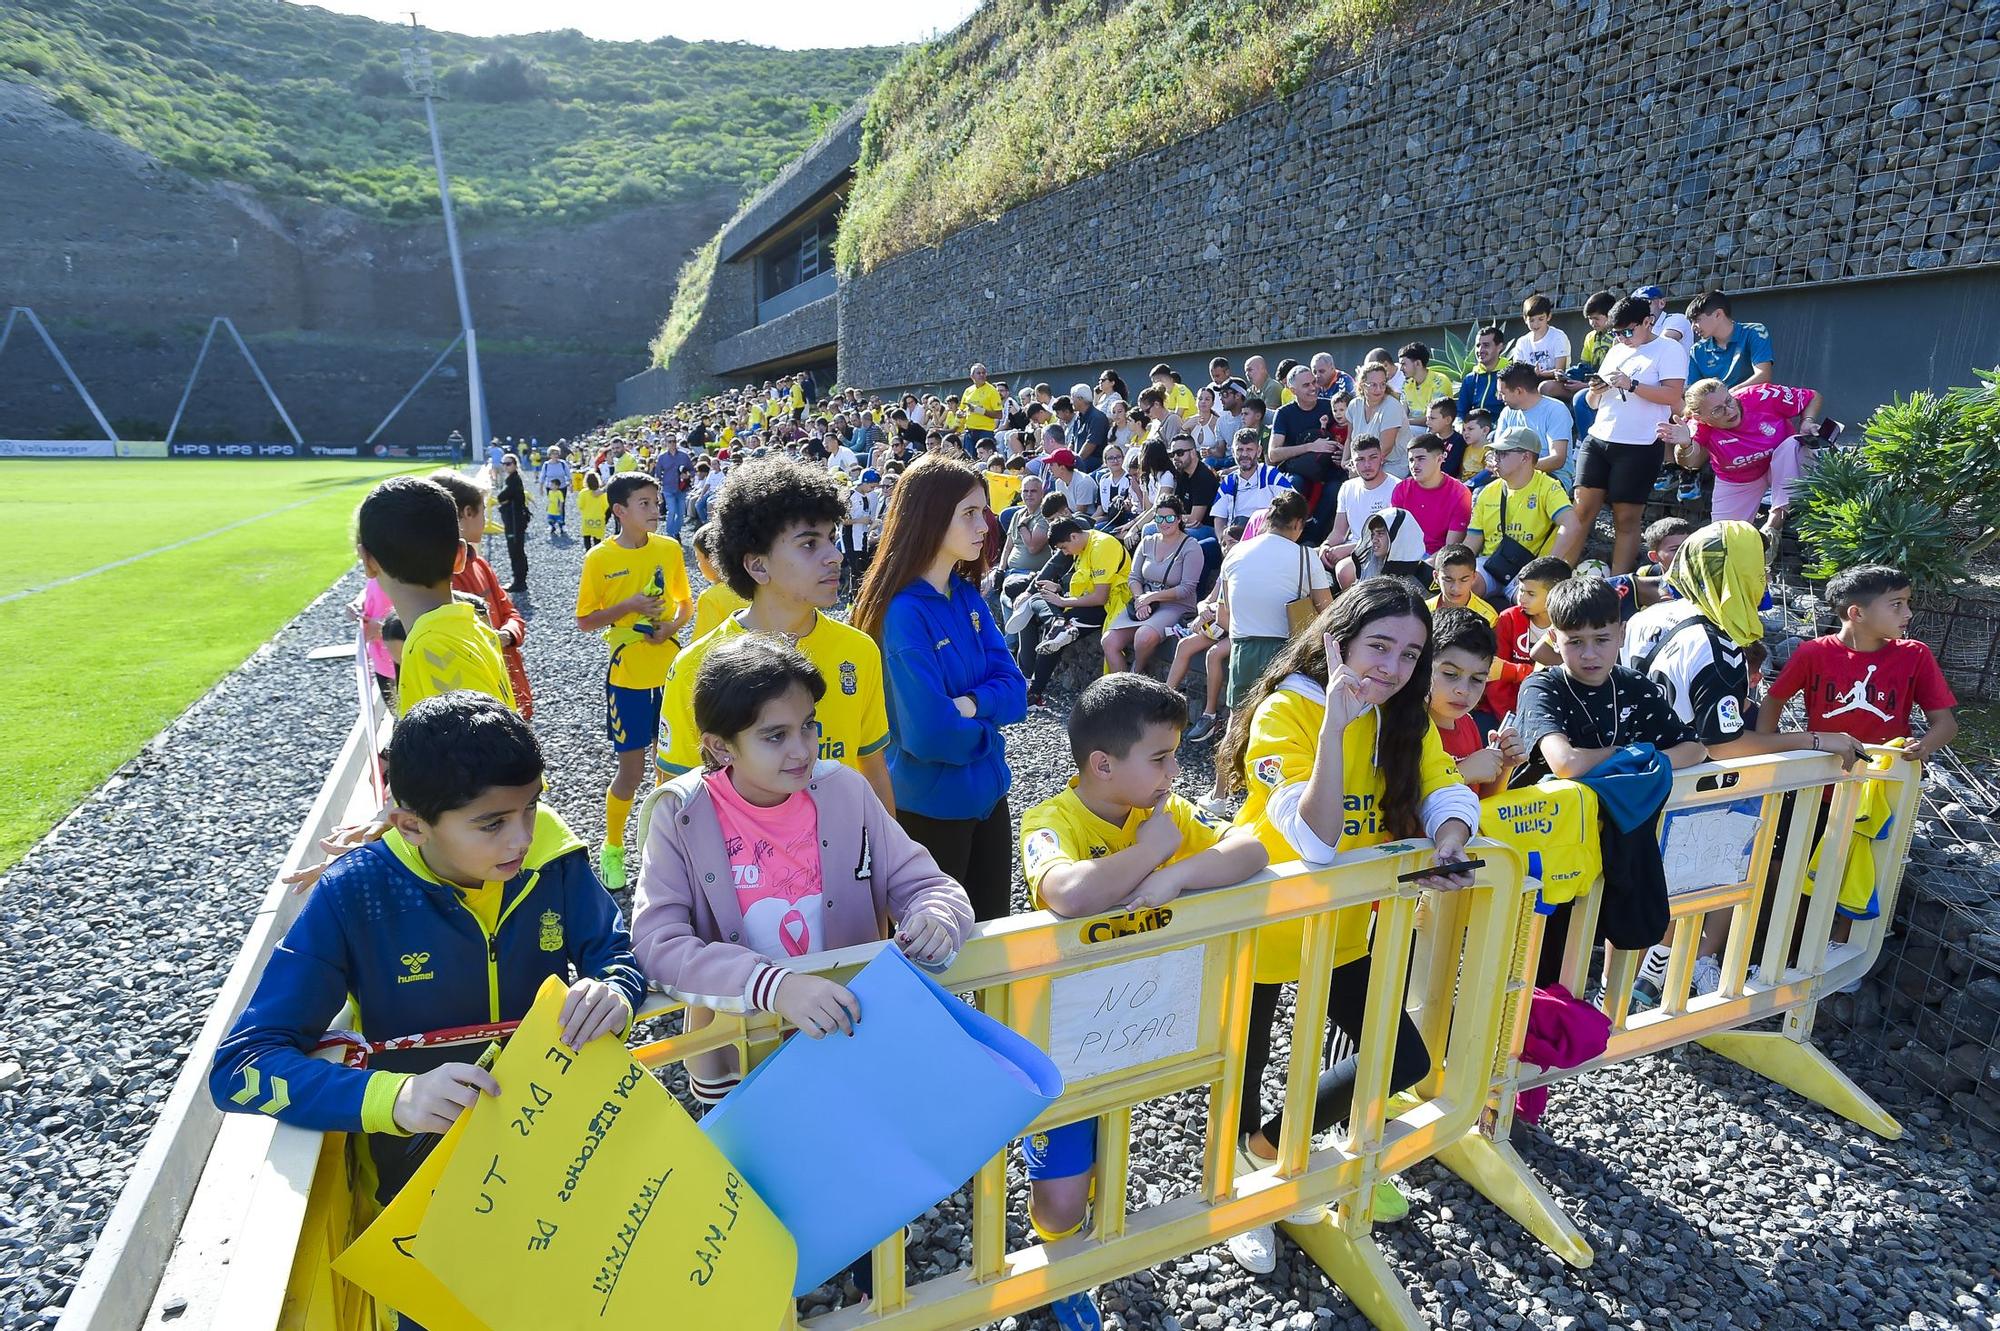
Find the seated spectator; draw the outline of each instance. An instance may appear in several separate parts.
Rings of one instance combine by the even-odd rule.
[[[1478,592],[1484,581],[1478,571],[1476,557],[1470,548],[1461,543],[1446,546],[1438,553],[1436,561],[1438,594],[1429,600],[1428,606],[1434,613],[1444,609],[1468,609],[1479,615],[1490,625],[1495,623],[1498,613]]]
[[[1121,611],[1107,623],[1101,642],[1107,670],[1114,673],[1128,669],[1126,650],[1131,649],[1129,668],[1142,673],[1154,650],[1194,614],[1205,555],[1199,543],[1184,531],[1182,505],[1176,497],[1166,494],[1155,503],[1151,517],[1152,531],[1138,542],[1128,577],[1129,598]]]
[[[1422,420],[1429,426],[1428,416],[1431,406],[1438,402],[1452,402],[1454,420],[1455,416],[1454,385],[1443,369],[1431,365],[1431,349],[1424,343],[1412,340],[1398,351],[1398,366],[1403,379],[1400,395],[1411,422]]]
[[[1637,571],[1640,578],[1661,578],[1671,565],[1678,550],[1695,528],[1694,524],[1685,518],[1664,517],[1647,526],[1642,538],[1648,560]]]
[[[1409,442],[1407,454],[1410,475],[1396,484],[1391,493],[1391,504],[1411,515],[1422,533],[1425,556],[1434,554],[1447,545],[1462,542],[1469,527],[1473,501],[1471,491],[1460,481],[1444,473],[1443,466],[1449,446],[1434,434],[1424,433]]]
[[[1033,652],[1030,674],[1030,704],[1039,706],[1064,650],[1090,629],[1100,628],[1121,610],[1128,596],[1129,561],[1125,549],[1113,536],[1092,530],[1073,515],[1052,524],[1049,543],[1067,559],[1068,581],[1059,584],[1053,562],[1033,582],[1034,595],[1023,602],[1032,609],[1023,617],[1018,608],[1007,627],[1020,633],[1023,653]]]
[[[1219,485],[1215,473],[1203,464],[1194,439],[1185,433],[1171,441],[1169,451],[1176,494],[1181,503],[1188,532],[1205,545],[1214,546],[1216,542],[1211,516],[1218,494]]]
[[[1443,395],[1433,400],[1426,408],[1423,419],[1428,432],[1443,442],[1446,450],[1440,466],[1443,474],[1462,481],[1466,477],[1465,463],[1468,446],[1466,438],[1459,432],[1455,399],[1449,395]]]
[[[1535,468],[1554,476],[1567,492],[1573,491],[1574,479],[1570,462],[1570,448],[1573,432],[1573,417],[1568,405],[1542,394],[1541,387],[1546,380],[1530,365],[1517,361],[1499,373],[1500,395],[1505,404],[1496,422],[1496,430],[1503,432],[1515,426],[1526,426],[1534,430],[1543,448]]]
[[[1407,474],[1407,465],[1404,454],[1408,431],[1408,415],[1402,402],[1388,392],[1388,366],[1371,365],[1363,368],[1360,377],[1360,394],[1347,408],[1346,417],[1353,439],[1373,435],[1381,441],[1384,468],[1397,478]]]
[[[1737,322],[1732,318],[1729,298],[1720,290],[1709,290],[1691,300],[1685,313],[1697,336],[1689,351],[1691,379],[1716,379],[1729,389],[1774,382],[1774,354],[1768,330],[1761,323]]]
[[[1407,511],[1391,506],[1370,515],[1363,526],[1361,548],[1355,557],[1360,580],[1380,576],[1400,577],[1412,582],[1421,591],[1428,591],[1432,571],[1424,558],[1422,531]]]
[[[1490,596],[1511,596],[1513,580],[1528,562],[1547,553],[1571,561],[1581,552],[1588,530],[1556,480],[1535,468],[1533,459],[1539,457],[1540,441],[1531,428],[1515,427],[1497,438],[1491,447],[1497,477],[1477,492],[1465,543],[1478,555]]]
[[[1461,780],[1483,797],[1503,789],[1508,774],[1523,758],[1515,726],[1496,727],[1487,738],[1472,714],[1481,701],[1496,654],[1495,636],[1490,622],[1467,609],[1449,608],[1433,613],[1432,664],[1428,709],[1447,754],[1456,762]]]
[[[1212,519],[1225,550],[1240,539],[1251,516],[1267,507],[1278,491],[1295,489],[1295,479],[1278,468],[1263,461],[1263,448],[1254,430],[1246,428],[1238,431],[1233,442],[1234,468],[1221,475]]]
[[[1332,529],[1319,549],[1321,562],[1335,573],[1342,589],[1353,584],[1358,578],[1358,555],[1366,552],[1361,538],[1368,517],[1391,505],[1397,479],[1383,469],[1383,450],[1379,440],[1364,434],[1353,442],[1354,475],[1340,486]]]
[[[1266,456],[1271,463],[1293,477],[1306,494],[1311,508],[1306,539],[1318,544],[1331,529],[1340,485],[1346,478],[1342,443],[1335,436],[1332,404],[1321,400],[1312,371],[1295,365],[1285,383],[1295,399],[1277,410]],[[1344,416],[1340,428],[1346,430]]]
[[[1049,490],[1062,490],[1069,503],[1071,511],[1081,519],[1088,520],[1096,513],[1099,502],[1098,484],[1093,476],[1079,469],[1077,455],[1067,447],[1058,447],[1044,456],[1044,480]]]
[[[1496,415],[1502,406],[1498,390],[1498,373],[1505,363],[1502,354],[1502,330],[1496,325],[1488,325],[1479,330],[1474,341],[1475,368],[1467,374],[1458,386],[1456,397],[1458,415],[1462,421],[1477,407]]]
[[[1552,326],[1554,304],[1547,295],[1536,293],[1523,300],[1523,315],[1529,329],[1514,342],[1508,353],[1513,364],[1531,366],[1539,379],[1556,379],[1567,369],[1570,357],[1570,341],[1563,331]]]

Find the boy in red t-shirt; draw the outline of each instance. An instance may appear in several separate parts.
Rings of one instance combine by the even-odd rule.
[[[1531,560],[1518,574],[1514,605],[1500,612],[1494,625],[1498,650],[1480,709],[1497,721],[1515,710],[1520,683],[1536,668],[1535,648],[1547,640],[1552,626],[1546,607],[1547,594],[1555,586],[1572,578],[1572,568],[1567,562],[1551,555]]]
[[[1447,607],[1434,617],[1432,635],[1432,673],[1427,707],[1446,751],[1457,763],[1462,779],[1483,797],[1501,789],[1509,773],[1524,757],[1511,719],[1505,719],[1485,740],[1471,713],[1487,684],[1495,653],[1495,634],[1484,618],[1470,609]]]
[[[1760,733],[1775,733],[1784,705],[1794,694],[1803,695],[1808,730],[1841,732],[1870,745],[1909,738],[1912,705],[1924,711],[1928,731],[1921,740],[1903,747],[1903,757],[1919,761],[1949,744],[1957,732],[1956,699],[1927,644],[1902,637],[1910,621],[1911,578],[1895,567],[1867,564],[1845,571],[1830,582],[1826,597],[1841,621],[1838,632],[1809,641],[1794,651],[1759,710],[1755,728]]]

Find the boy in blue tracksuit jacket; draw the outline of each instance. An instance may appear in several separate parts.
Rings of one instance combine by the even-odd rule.
[[[391,1198],[421,1160],[408,1137],[444,1131],[482,1093],[499,1094],[493,1077],[472,1063],[482,1045],[378,1053],[366,1071],[312,1057],[313,1048],[352,997],[367,1041],[522,1018],[546,977],[573,978],[563,1012],[562,1036],[571,1047],[627,1029],[646,988],[621,914],[590,868],[586,849],[553,811],[541,805],[544,763],[534,732],[514,711],[484,695],[456,690],[421,701],[396,727],[386,755],[393,802],[392,831],[335,862],[269,959],[246,1009],[218,1051],[209,1077],[211,1095],[224,1111],[261,1112],[315,1131],[365,1132],[379,1200]]]

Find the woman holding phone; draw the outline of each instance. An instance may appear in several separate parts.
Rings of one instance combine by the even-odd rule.
[[[1248,789],[1235,825],[1253,829],[1275,865],[1296,861],[1323,866],[1342,853],[1402,838],[1429,837],[1440,872],[1416,881],[1437,890],[1469,887],[1470,873],[1455,870],[1477,825],[1479,803],[1447,755],[1428,711],[1431,619],[1420,592],[1400,577],[1362,580],[1333,600],[1269,665],[1234,716],[1215,762],[1220,778]],[[1260,931],[1244,1069],[1238,1169],[1262,1169],[1276,1159],[1283,1110],[1263,1119],[1260,1091],[1282,984],[1299,978],[1303,929],[1293,922]],[[1368,906],[1357,906],[1338,914],[1326,1019],[1359,1045],[1370,975]],[[1350,1054],[1320,1075],[1312,1128],[1323,1131],[1348,1118],[1359,1060]],[[1432,1056],[1406,1013],[1396,1035],[1389,1090],[1407,1089],[1429,1073]],[[1275,1267],[1275,1232],[1267,1226],[1229,1240],[1232,1255],[1255,1274]],[[1392,1185],[1382,1183],[1373,1199],[1376,1220],[1401,1218],[1408,1206]],[[1325,1212],[1317,1206],[1290,1219],[1312,1224]]]
[[[863,583],[849,621],[878,641],[882,650],[891,740],[886,754],[900,824],[971,897],[976,920],[1000,919],[1012,912],[1013,846],[1007,797],[1012,782],[1001,727],[1027,716],[1027,683],[979,591],[988,536],[988,499],[983,477],[972,466],[939,453],[928,453],[909,467],[892,493],[876,558]]]

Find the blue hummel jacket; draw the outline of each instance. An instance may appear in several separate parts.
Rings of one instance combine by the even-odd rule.
[[[920,578],[897,592],[884,610],[881,638],[891,739],[886,758],[898,808],[937,819],[984,819],[1007,794],[1012,780],[1000,727],[1026,717],[1027,682],[976,587],[955,573],[949,578],[949,598]],[[961,717],[952,699],[971,696],[977,709],[974,718]]]
[[[392,1100],[405,1074],[479,1056],[480,1045],[376,1054],[367,1071],[312,1057],[314,1047],[351,997],[359,1010],[361,1033],[368,1041],[523,1018],[544,978],[600,978],[618,989],[636,1013],[646,990],[621,913],[592,870],[585,849],[553,810],[543,806],[524,866],[504,887],[497,928],[489,939],[481,921],[396,832],[350,852],[330,867],[268,960],[245,1012],[219,1047],[209,1078],[211,1095],[224,1111],[261,1112],[314,1131],[393,1133]],[[385,1143],[401,1158],[407,1149],[393,1137],[371,1142],[387,1197],[415,1162],[385,1159]]]

